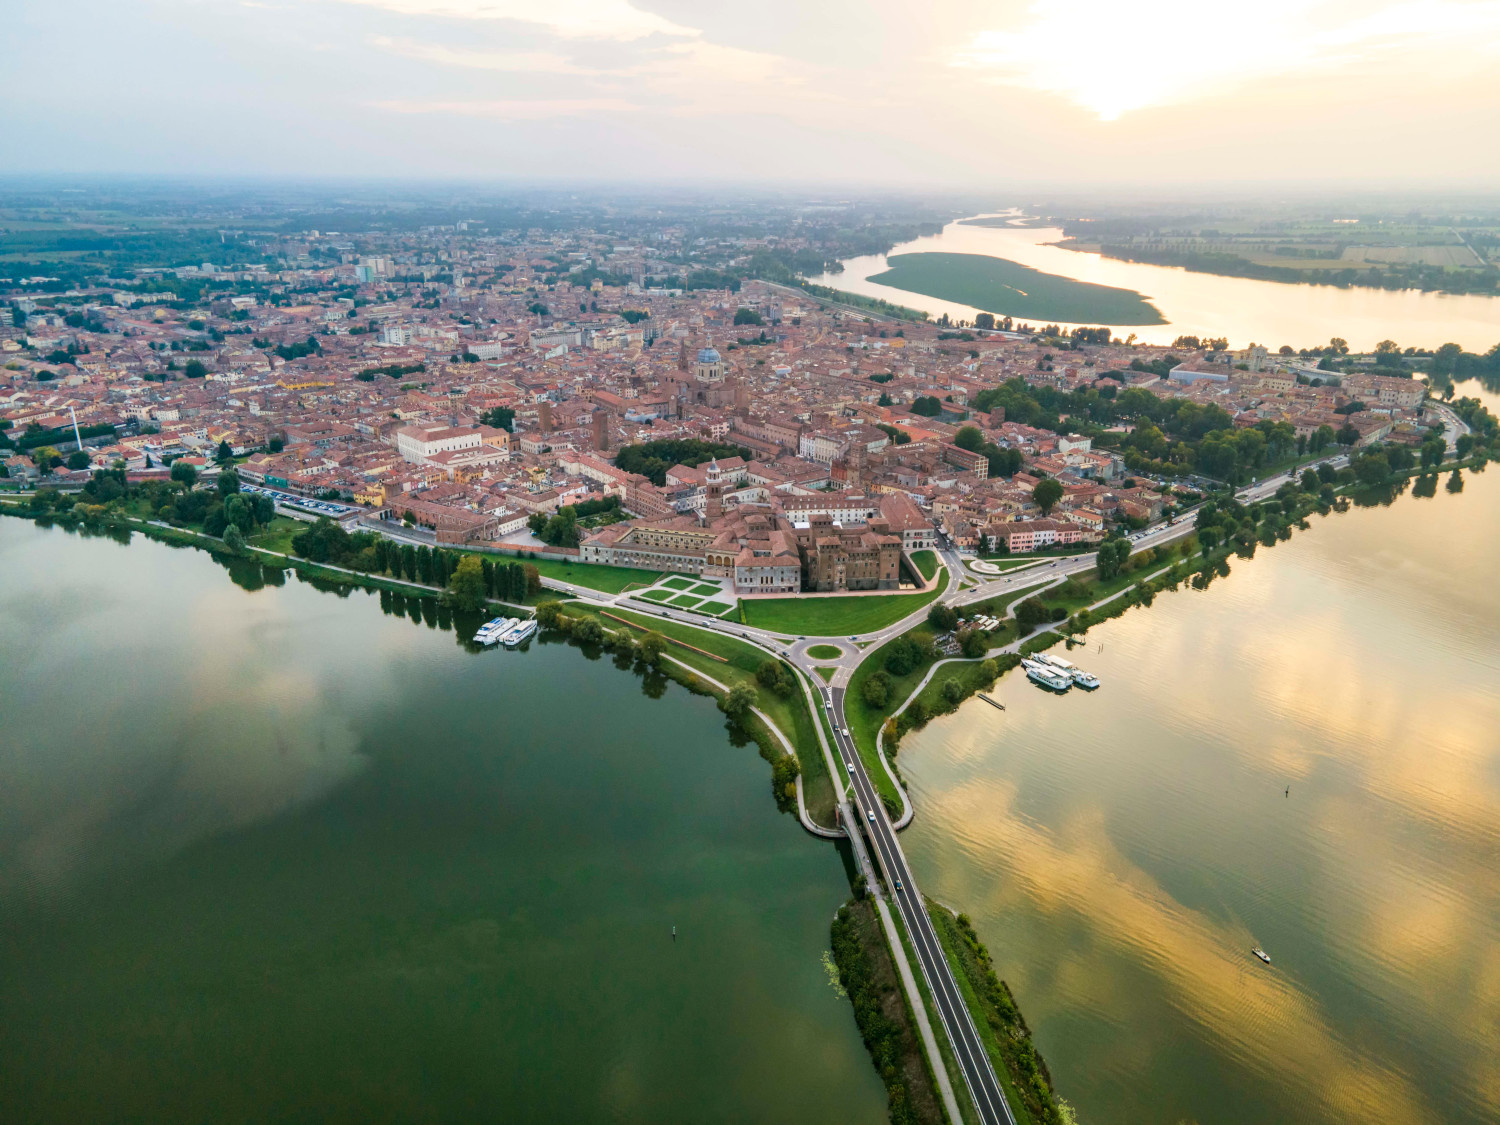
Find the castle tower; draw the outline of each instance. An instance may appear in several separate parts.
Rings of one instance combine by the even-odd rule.
[[[714,458],[710,463],[706,471],[706,487],[705,522],[711,522],[723,515],[723,491],[724,487],[722,471]]]

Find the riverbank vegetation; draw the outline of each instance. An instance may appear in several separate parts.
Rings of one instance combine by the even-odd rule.
[[[1021,1125],[1072,1125],[1077,1120],[1071,1107],[1056,1095],[1048,1067],[1032,1041],[1031,1033],[1007,984],[997,976],[989,952],[980,941],[969,918],[928,900],[926,906],[948,961],[959,984],[1012,1109]]]
[[[840,983],[851,1003],[858,1028],[888,1094],[889,1119],[893,1125],[935,1125],[945,1120],[911,1011],[875,908],[863,895],[840,908],[829,930],[832,952]]]

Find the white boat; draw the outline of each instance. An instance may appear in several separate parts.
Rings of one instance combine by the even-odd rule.
[[[503,635],[517,624],[519,619],[515,618],[495,618],[481,626],[473,638],[475,642],[486,646],[496,644]]]
[[[1022,661],[1022,665],[1030,679],[1043,686],[1058,691],[1065,691],[1072,685],[1071,677],[1045,662],[1029,658]]]
[[[1258,958],[1268,965],[1271,964],[1271,959],[1265,951],[1259,947],[1252,948],[1252,953]]]
[[[507,647],[516,647],[535,633],[539,627],[534,619],[525,619],[502,636],[502,643]]]
[[[1089,690],[1097,689],[1101,683],[1097,677],[1085,671],[1065,658],[1046,653],[1037,653],[1037,658],[1068,677],[1072,683]]]

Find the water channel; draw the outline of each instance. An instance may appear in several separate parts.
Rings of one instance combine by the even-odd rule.
[[[511,1121],[883,1121],[886,1097],[852,1020],[821,962],[832,914],[849,890],[837,853],[777,812],[755,747],[734,745],[713,702],[615,668],[563,643],[469,653],[426,610],[391,616],[364,590],[338,596],[295,579],[247,592],[206,555],[137,538],[128,545],[0,518],[0,1059],[0,1120],[12,1122]]]
[[[1013,674],[998,685],[1005,713],[976,700],[904,740],[899,757],[919,813],[903,839],[926,892],[969,913],[1013,988],[1055,1076],[1088,1125],[1148,1122],[1473,1125],[1500,1120],[1500,583],[1500,469],[1492,466],[1452,494],[1445,488],[1323,518],[1200,591],[1181,590],[1094,629],[1072,658],[1104,680],[1101,691],[1050,696]],[[1268,968],[1249,954],[1259,944],[1273,956]]]
[[[1381,339],[1394,339],[1402,346],[1434,348],[1450,340],[1481,354],[1500,341],[1500,297],[1278,283],[1189,272],[1182,269],[1122,261],[1051,246],[1065,236],[1059,227],[989,227],[953,222],[937,234],[893,247],[889,255],[931,252],[974,254],[1001,258],[1075,280],[1137,291],[1148,297],[1168,321],[1166,325],[1116,328],[1122,338],[1133,332],[1144,342],[1169,345],[1180,334],[1226,338],[1235,349],[1256,341],[1272,348],[1321,346],[1334,336],[1343,337],[1355,350],[1371,350]],[[979,309],[867,281],[887,268],[887,255],[869,255],[843,261],[844,272],[820,275],[810,281],[956,319],[971,320]]]

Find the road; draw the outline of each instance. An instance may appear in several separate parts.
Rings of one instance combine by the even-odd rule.
[[[878,792],[866,772],[846,724],[843,686],[826,686],[820,689],[824,701],[830,704],[837,748],[853,781],[855,801],[892,900],[897,907],[966,1084],[981,1119],[987,1125],[1015,1125],[1015,1120],[933,927]]]

